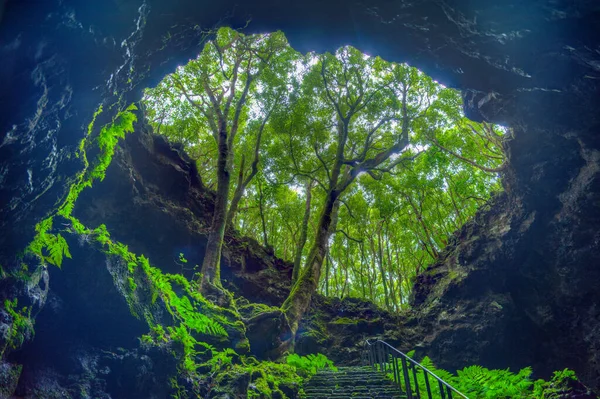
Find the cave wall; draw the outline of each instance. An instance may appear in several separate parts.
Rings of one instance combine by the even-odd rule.
[[[295,49],[325,51],[346,43],[393,61],[407,61],[446,85],[462,89],[466,114],[473,119],[510,124],[516,137],[509,144],[511,167],[505,178],[506,194],[497,201],[496,207],[459,233],[461,240],[447,250],[447,255],[417,282],[415,298],[425,346],[435,360],[452,369],[472,362],[501,367],[534,364],[544,371],[567,366],[575,368],[586,382],[599,387],[598,245],[599,191],[598,171],[600,88],[600,4],[590,1],[523,2],[519,1],[374,1],[370,3],[308,0],[303,2],[261,1],[55,0],[41,2],[8,0],[0,5],[0,118],[0,264],[9,270],[17,266],[15,256],[33,236],[33,224],[53,209],[65,193],[66,183],[82,166],[72,154],[99,104],[105,105],[97,124],[107,122],[122,106],[139,99],[142,88],[157,83],[166,74],[198,52],[207,28],[223,25],[242,27],[251,32],[283,29]],[[461,277],[447,284],[443,278],[460,265]],[[2,286],[2,299],[15,289]],[[140,230],[139,246],[145,238]]]
[[[494,199],[488,209],[481,210],[475,218],[458,232],[439,260],[416,280],[413,302],[419,322],[420,348],[449,370],[478,362],[494,368],[510,367],[516,369],[531,365],[539,377],[549,376],[554,369],[568,367],[577,371],[582,380],[595,387],[600,387],[600,308],[600,201],[600,153],[596,146],[597,119],[591,118],[586,128],[547,126],[530,128],[515,137],[511,145],[511,169],[505,179],[506,192]]]

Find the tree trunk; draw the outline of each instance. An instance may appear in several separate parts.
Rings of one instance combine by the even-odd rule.
[[[386,273],[384,267],[383,250],[382,227],[380,224],[378,234],[378,249],[377,253],[379,262],[379,267],[382,278],[382,282],[384,290],[384,299],[387,311],[391,311],[390,303],[389,298],[389,294],[387,282],[387,278]]]
[[[328,297],[329,295],[329,288],[330,268],[330,264],[331,266],[330,258],[328,255],[326,258],[326,265],[325,284],[325,296]]]
[[[306,195],[305,210],[301,227],[300,235],[296,249],[293,271],[292,276],[292,284],[295,283],[299,275],[301,266],[302,254],[304,247],[306,243],[308,230],[308,223],[310,218],[311,208],[312,187],[313,183],[312,181],[308,181],[306,187]]]
[[[303,269],[298,279],[292,288],[290,294],[281,307],[287,318],[291,332],[290,338],[293,342],[300,321],[305,312],[310,304],[312,295],[317,289],[321,273],[323,262],[327,254],[329,237],[337,222],[337,205],[339,193],[334,190],[329,190],[320,218],[314,243],[310,251]]]
[[[246,157],[242,156],[240,164],[240,169],[236,186],[233,197],[229,206],[229,209],[227,213],[226,226],[228,229],[232,229],[235,216],[237,212],[239,204],[243,196],[246,187],[244,184],[244,176],[245,158]]]
[[[267,232],[263,206],[263,198],[262,185],[259,181],[258,187],[259,191],[259,211],[261,219],[261,223],[263,235],[263,239],[265,248],[269,248]]]
[[[365,280],[364,269],[365,263],[364,246],[362,242],[359,244],[360,248],[361,255],[360,264],[360,276],[362,292],[362,297],[366,299],[366,293]]]
[[[227,221],[226,225],[229,229],[233,227],[233,222],[237,212],[239,203],[243,196],[246,189],[258,172],[258,166],[260,159],[260,148],[263,130],[272,111],[269,112],[262,122],[260,129],[257,135],[254,151],[253,161],[252,162],[250,171],[247,177],[244,180],[245,168],[245,157],[242,156],[238,179],[236,187],[227,216]]]
[[[220,127],[218,149],[219,149],[217,165],[217,190],[212,223],[206,247],[205,254],[201,270],[202,276],[201,289],[205,292],[210,291],[211,286],[221,288],[220,273],[220,262],[222,245],[225,233],[228,197],[230,182],[230,175],[228,166],[229,152],[227,141],[227,135],[226,124],[222,123]]]
[[[392,303],[392,307],[394,311],[398,312],[398,305],[396,293],[396,288],[394,282],[393,275],[392,258],[390,248],[390,238],[388,233],[389,231],[386,222],[386,237],[385,241],[386,245],[387,263],[388,267],[387,268],[387,272],[389,277],[391,299]]]

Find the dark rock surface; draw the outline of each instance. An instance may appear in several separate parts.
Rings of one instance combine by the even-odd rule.
[[[365,300],[354,298],[329,298],[319,295],[315,295],[308,313],[304,318],[298,331],[295,351],[302,356],[315,353],[323,353],[337,365],[353,366],[361,365],[365,340],[377,338],[384,339],[392,345],[405,351],[413,349],[406,344],[415,342],[412,328],[407,328],[410,318],[394,315],[380,308]]]
[[[418,280],[415,290],[419,329],[423,342],[406,340],[412,345],[420,345],[440,366],[452,369],[475,363],[490,367],[520,367],[532,364],[543,377],[555,368],[573,367],[585,382],[600,388],[600,275],[600,134],[600,28],[600,4],[594,1],[565,1],[543,2],[397,1],[353,2],[308,0],[301,2],[154,0],[51,0],[43,2],[9,0],[0,4],[0,202],[0,263],[6,271],[19,268],[14,256],[33,238],[33,225],[54,208],[66,192],[66,183],[82,166],[72,154],[99,104],[106,105],[98,123],[106,123],[123,106],[140,98],[141,89],[157,81],[199,51],[204,29],[223,24],[240,27],[252,16],[248,31],[283,30],[297,50],[329,50],[346,43],[393,61],[407,61],[445,84],[462,90],[468,117],[511,125],[515,138],[509,145],[511,166],[505,178],[506,194],[459,233],[456,243],[447,250],[444,257]],[[184,216],[210,205],[193,190],[159,193],[153,185],[153,176],[141,170],[127,172],[129,150],[116,159],[122,167],[114,186],[138,201],[145,212],[132,219],[130,246],[155,258],[167,270],[179,268],[174,259],[183,251],[195,265],[202,255],[194,246],[203,228]],[[223,277],[238,287],[254,278],[238,272],[244,268],[262,273],[260,279],[275,270],[273,280],[289,272],[275,261],[266,269],[252,259],[262,258],[261,249],[234,237],[228,247],[232,274]],[[97,192],[92,201],[105,201],[100,208],[77,210],[86,223],[112,223],[115,234],[124,231],[117,216],[109,222],[102,218],[102,207],[128,209],[135,217],[135,209],[119,196]],[[7,278],[0,283],[1,302],[24,289]],[[147,223],[159,223],[165,233],[147,242]],[[264,296],[276,305],[286,291],[278,288]],[[167,177],[178,168],[192,172],[185,163],[166,164]],[[123,148],[161,145],[139,142],[132,136]],[[201,184],[185,177],[176,186]],[[64,277],[58,271],[50,284]],[[158,250],[173,243],[169,253]],[[141,189],[132,178],[146,182]],[[154,159],[145,163],[151,171]]]

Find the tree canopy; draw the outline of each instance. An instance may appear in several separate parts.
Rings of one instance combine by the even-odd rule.
[[[440,85],[415,68],[366,55],[351,47],[342,47],[333,54],[298,54],[288,45],[282,32],[248,36],[223,27],[196,58],[167,77],[155,88],[147,89],[144,101],[146,114],[156,132],[182,144],[196,161],[204,183],[217,191],[217,202],[202,275],[212,285],[219,287],[220,247],[225,229],[235,229],[272,249],[276,255],[294,263],[294,287],[283,307],[293,332],[314,291],[330,296],[367,298],[393,312],[407,306],[413,279],[433,261],[455,233],[500,186],[498,178],[506,163],[503,144],[509,134],[501,127],[469,121],[463,114],[460,92]]]

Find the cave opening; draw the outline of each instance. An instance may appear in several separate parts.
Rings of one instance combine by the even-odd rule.
[[[435,259],[457,232],[493,195],[502,192],[499,175],[507,166],[505,147],[510,135],[507,129],[488,123],[473,122],[465,117],[460,92],[442,86],[415,68],[368,56],[350,46],[343,46],[331,54],[299,53],[290,47],[283,33],[245,35],[222,27],[204,47],[200,55],[164,78],[156,87],[145,90],[141,109],[154,132],[179,145],[194,160],[202,182],[210,190],[218,192],[218,122],[227,125],[231,139],[226,169],[232,177],[227,190],[227,227],[255,240],[281,259],[303,265],[314,239],[326,192],[336,185],[330,174],[340,138],[335,133],[337,120],[351,120],[340,162],[358,169],[356,182],[339,200],[336,225],[332,227],[319,292],[327,296],[365,298],[392,312],[408,308],[415,278]],[[189,253],[195,246],[183,245],[180,255],[200,272],[204,251]],[[408,130],[406,145],[392,150],[403,129]],[[367,160],[390,151],[389,158],[372,167]],[[217,113],[227,108],[231,111],[220,121]],[[453,272],[455,278],[462,273],[459,264]]]

